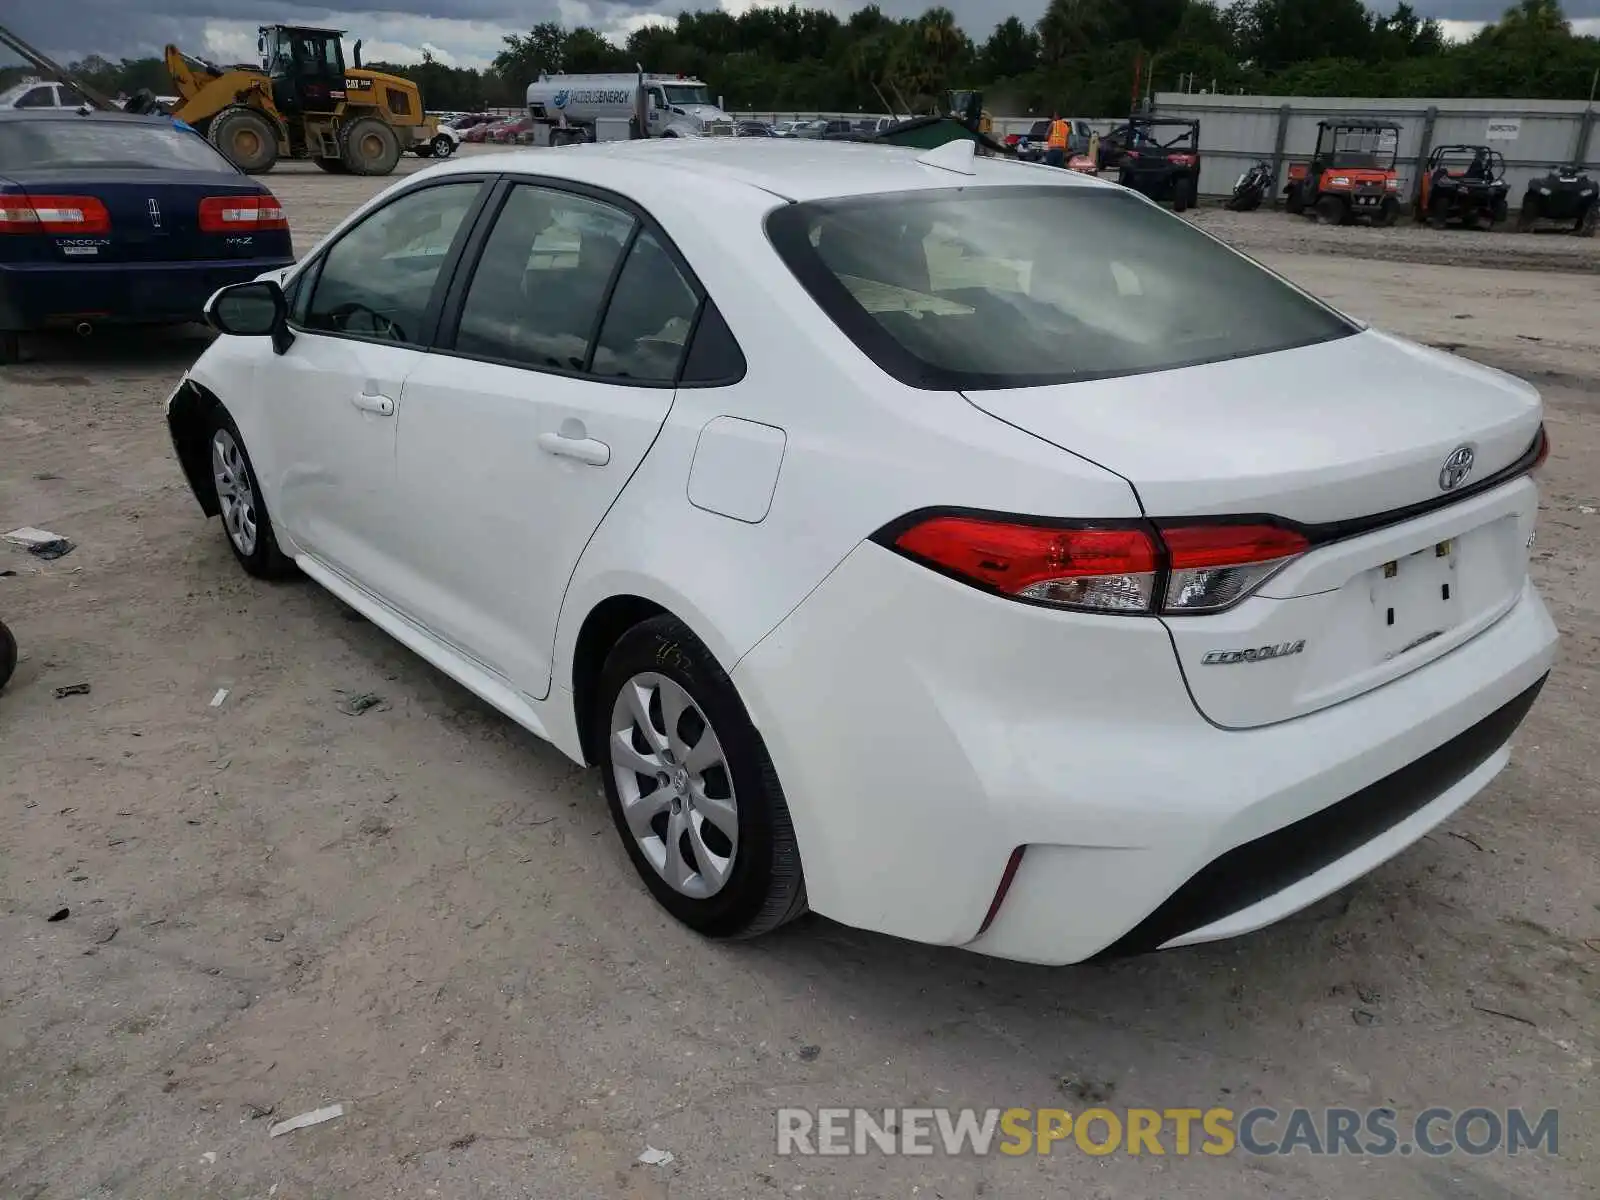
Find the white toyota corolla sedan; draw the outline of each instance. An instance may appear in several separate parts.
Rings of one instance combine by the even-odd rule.
[[[706,140],[631,143],[453,160],[398,182],[355,213],[282,277],[224,288],[208,306],[219,336],[171,395],[167,419],[188,482],[252,575],[305,574],[574,761],[600,766],[617,829],[648,888],[671,914],[711,937],[755,935],[809,909],[857,927],[1044,964],[1205,941],[1260,928],[1347,884],[1422,836],[1491,781],[1552,665],[1557,633],[1527,573],[1544,439],[1540,395],[1520,380],[1362,326],[1128,190],[1067,172],[974,157],[965,144],[929,152],[820,141]]]

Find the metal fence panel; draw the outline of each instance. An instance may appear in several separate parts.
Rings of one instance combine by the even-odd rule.
[[[1446,144],[1489,144],[1504,154],[1512,206],[1519,203],[1529,179],[1542,175],[1553,165],[1580,160],[1593,169],[1595,115],[1584,101],[1328,98],[1158,93],[1154,99],[1155,114],[1200,120],[1203,161],[1201,195],[1228,195],[1237,176],[1256,160],[1272,160],[1283,110],[1288,109],[1277,188],[1286,182],[1288,163],[1308,158],[1315,145],[1318,121],[1326,117],[1363,116],[1394,120],[1400,127],[1397,167],[1404,200],[1414,194],[1425,131],[1433,112],[1430,146]],[[1582,134],[1589,145],[1578,146]]]

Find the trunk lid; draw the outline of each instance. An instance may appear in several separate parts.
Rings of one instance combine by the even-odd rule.
[[[53,254],[61,261],[80,263],[153,263],[260,258],[290,253],[287,230],[205,232],[200,227],[200,201],[207,197],[253,197],[271,195],[265,188],[243,176],[218,172],[131,168],[96,170],[76,168],[27,172],[18,180],[28,196],[87,196],[100,200],[110,216],[110,232],[104,235],[54,238]]]
[[[1221,613],[1163,617],[1195,704],[1214,723],[1239,729],[1270,724],[1338,703],[1416,669],[1475,635],[1503,615],[1522,594],[1538,500],[1528,477],[1476,492],[1474,486],[1523,460],[1538,435],[1542,411],[1537,391],[1511,376],[1370,331],[1310,347],[1173,371],[1058,386],[968,393],[968,400],[983,411],[1126,477],[1152,519],[1275,516],[1303,526],[1314,544],[1242,603]],[[1470,471],[1451,489],[1442,485],[1458,472],[1461,447],[1472,452]],[[1439,505],[1454,490],[1463,499]]]

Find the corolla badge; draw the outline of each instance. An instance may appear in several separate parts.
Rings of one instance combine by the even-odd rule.
[[[1253,648],[1210,651],[1202,657],[1202,665],[1230,665],[1260,662],[1303,653],[1307,644],[1304,638],[1298,640]]]
[[[1468,478],[1474,465],[1475,455],[1470,446],[1462,445],[1453,450],[1443,463],[1438,478],[1440,488],[1445,491],[1455,490]]]

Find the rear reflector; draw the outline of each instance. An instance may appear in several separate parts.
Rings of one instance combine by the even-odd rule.
[[[286,216],[278,201],[271,194],[255,196],[205,197],[199,203],[199,226],[203,233],[228,233],[288,228]]]
[[[1003,518],[939,515],[915,522],[891,538],[894,549],[962,581],[1016,599],[1076,610],[1132,614],[1190,614],[1221,611],[1243,600],[1309,545],[1307,538],[1294,530],[1267,524],[1173,524],[1133,522],[1111,526],[1030,523]]]
[[[103,203],[95,197],[60,195],[0,195],[0,234],[87,235],[102,235],[111,232],[109,214]]]

